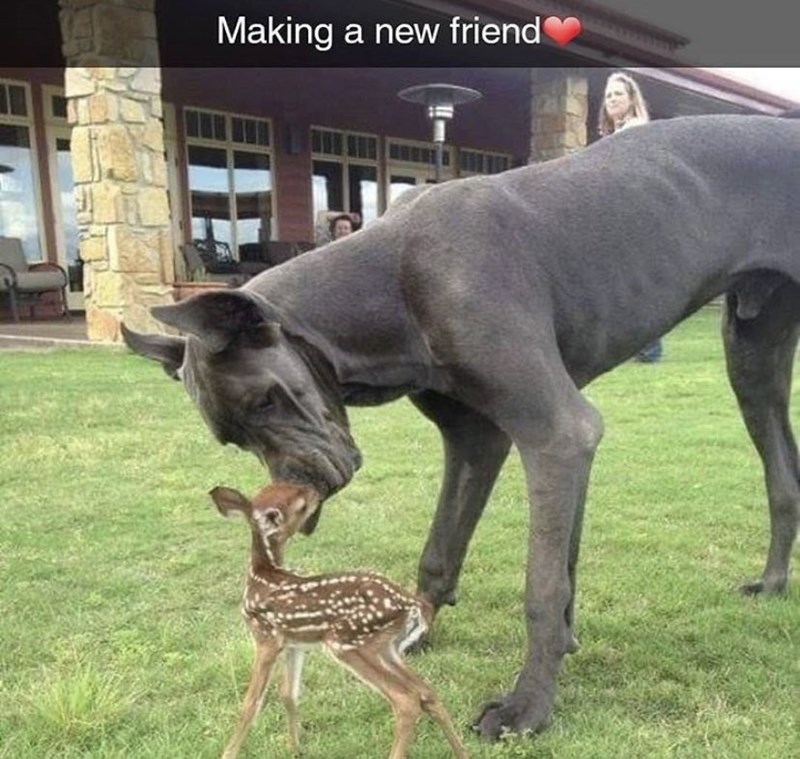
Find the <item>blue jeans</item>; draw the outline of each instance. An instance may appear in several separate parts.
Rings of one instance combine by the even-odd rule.
[[[663,352],[662,340],[659,338],[648,345],[637,353],[636,359],[641,362],[648,363],[653,363],[657,362],[661,359]]]

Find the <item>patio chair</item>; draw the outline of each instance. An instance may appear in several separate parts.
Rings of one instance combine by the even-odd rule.
[[[202,281],[220,282],[235,286],[243,284],[248,278],[247,274],[241,271],[237,263],[233,263],[224,267],[214,265],[214,262],[209,262],[201,250],[193,243],[188,243],[181,246],[188,280],[193,282]]]
[[[7,293],[9,300],[12,317],[15,322],[19,322],[19,304],[24,300],[30,301],[31,317],[34,315],[34,306],[46,292],[54,292],[59,294],[62,316],[69,317],[66,293],[68,278],[66,271],[57,264],[48,262],[29,264],[25,258],[20,238],[0,237],[0,293]]]
[[[314,243],[303,241],[270,241],[267,245],[267,255],[269,264],[272,266],[278,265],[298,256],[314,248]]]

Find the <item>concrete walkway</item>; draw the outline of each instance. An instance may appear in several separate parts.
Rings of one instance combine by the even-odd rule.
[[[82,314],[73,316],[69,319],[23,321],[17,322],[0,322],[0,349],[20,349],[104,345],[87,340],[86,322]]]

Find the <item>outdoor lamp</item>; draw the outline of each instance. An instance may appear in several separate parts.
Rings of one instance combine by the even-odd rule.
[[[398,97],[409,102],[425,105],[427,109],[427,115],[433,124],[433,141],[436,149],[435,158],[435,180],[438,184],[442,179],[443,158],[443,147],[445,142],[446,122],[453,118],[456,105],[464,104],[475,101],[482,96],[479,91],[462,86],[438,83],[411,86],[398,92]]]

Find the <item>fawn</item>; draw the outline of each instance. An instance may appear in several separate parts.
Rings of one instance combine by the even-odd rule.
[[[279,692],[288,716],[289,742],[292,753],[299,753],[298,702],[303,661],[306,649],[318,643],[338,661],[391,702],[395,717],[394,738],[389,759],[404,758],[416,723],[423,711],[439,723],[457,759],[470,759],[447,712],[433,690],[402,661],[401,654],[427,631],[430,608],[427,602],[407,592],[379,574],[360,572],[302,576],[281,567],[284,544],[318,508],[320,498],[312,487],[277,482],[261,490],[251,501],[234,489],[216,486],[209,494],[224,517],[238,511],[248,520],[252,535],[250,564],[243,599],[243,615],[254,639],[256,656],[238,724],[223,754],[223,759],[235,758],[259,709],[277,656],[286,648],[284,679]]]

